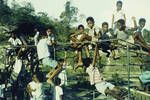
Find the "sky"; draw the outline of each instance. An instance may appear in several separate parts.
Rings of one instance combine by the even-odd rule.
[[[105,21],[109,23],[111,27],[111,23],[112,15],[113,12],[116,8],[116,1],[118,0],[70,0],[72,1],[72,5],[78,8],[79,10],[79,15],[84,15],[84,17],[83,18],[79,17],[80,18],[80,22],[77,24],[82,24],[86,25],[86,17],[90,16],[94,17],[95,21],[97,26],[101,26],[101,23]],[[146,18],[147,22],[146,24],[146,28],[150,29],[150,15],[149,10],[150,10],[149,6],[150,4],[150,0],[120,0],[123,1],[123,9],[125,12],[127,19],[127,26],[131,26],[132,28],[133,24],[131,18],[133,16],[135,16],[137,20],[142,17],[142,18]],[[54,18],[59,18],[59,16],[64,9],[65,3],[68,0],[15,0],[17,2],[21,4],[22,4],[25,2],[31,2],[33,6],[34,7],[36,12],[44,12],[48,13],[48,15]],[[8,1],[10,5],[13,0],[8,0]]]

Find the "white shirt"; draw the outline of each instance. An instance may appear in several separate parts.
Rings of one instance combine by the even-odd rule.
[[[117,34],[117,39],[127,40],[128,38],[128,34],[123,31],[121,31],[118,29],[116,29],[114,33],[116,36]],[[128,28],[124,29],[127,30],[128,30]]]
[[[60,86],[65,85],[67,85],[67,75],[66,70],[62,70],[58,75],[59,76],[57,77],[61,79],[61,83]]]
[[[38,98],[40,98],[42,94],[42,84],[41,83],[37,83],[33,81],[29,83],[30,88],[33,90],[36,90],[31,92],[31,93],[33,97],[31,98],[36,98],[34,99],[38,100]]]
[[[64,95],[63,94],[63,91],[61,87],[59,86],[55,86],[55,92],[54,90],[55,94],[54,92],[55,96],[54,94],[55,98],[54,96],[55,99],[53,100],[60,100],[60,96]]]
[[[50,54],[47,42],[47,38],[43,38],[45,39],[42,39],[38,42],[37,47],[37,52],[39,60],[50,56]]]
[[[38,32],[37,31],[34,37],[34,40],[36,46],[38,43],[38,38],[40,33]]]
[[[92,29],[88,27],[88,32],[87,32],[89,36],[93,37],[92,38],[92,41],[99,41],[97,40],[99,39],[95,38],[94,33],[98,34],[100,30],[100,28],[94,25]]]
[[[78,34],[80,35],[77,35],[77,39],[80,40],[82,36],[82,34]]]
[[[86,70],[86,73],[88,73],[91,86],[92,85],[96,84],[94,83],[98,83],[102,82],[102,78],[103,78],[99,71],[97,67],[93,67],[91,64]]]
[[[144,38],[144,28],[141,29],[139,25],[138,28],[135,32],[141,32],[141,34]]]
[[[13,71],[18,74],[20,73],[22,66],[22,60],[16,58],[16,59],[15,63],[13,67]]]
[[[12,37],[10,38],[9,38],[8,42],[12,43],[10,44],[14,46],[15,46],[23,44],[22,43],[19,38],[13,39]]]
[[[125,20],[124,16],[125,14],[123,10],[118,10],[120,11],[115,10],[113,13],[114,17],[114,22],[116,22],[120,19],[124,19]]]
[[[5,84],[1,84],[0,87],[0,97],[2,97],[3,99],[4,95],[3,89],[5,88]]]

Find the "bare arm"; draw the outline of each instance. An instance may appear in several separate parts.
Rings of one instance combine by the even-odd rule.
[[[134,28],[137,28],[137,24],[136,19],[133,15],[132,19],[134,24]]]
[[[112,16],[112,23],[111,28],[113,28],[114,20],[114,13]]]
[[[98,48],[96,43],[94,54],[93,63],[92,61],[93,68],[95,66],[97,58]]]
[[[124,13],[123,17],[124,15],[125,24],[126,22],[126,15]]]

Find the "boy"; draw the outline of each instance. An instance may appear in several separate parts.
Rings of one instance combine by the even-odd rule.
[[[7,52],[8,59],[7,60],[8,65],[12,64],[11,63],[12,57],[16,55],[18,52],[20,48],[20,47],[22,44],[21,40],[18,38],[17,37],[15,32],[13,31],[11,34],[11,36],[8,41],[10,45],[11,46],[7,49],[6,53]]]
[[[107,51],[111,49],[111,41],[108,40],[112,37],[112,36],[110,32],[109,33],[108,28],[109,26],[107,22],[103,22],[102,24],[102,28],[99,33],[100,33],[100,38],[98,39],[103,41],[100,43],[100,47],[101,47],[103,52],[107,53],[106,57],[109,57],[110,53],[111,52]],[[109,41],[104,41],[107,40]]]
[[[77,51],[78,62],[76,66],[75,67],[76,70],[78,67],[83,65],[82,56],[82,48],[85,48],[86,54],[87,57],[91,56],[89,55],[89,51],[87,45],[85,45],[82,43],[80,42],[91,41],[91,37],[88,35],[86,33],[84,29],[84,26],[83,25],[79,25],[78,28],[77,32],[76,33],[71,35],[70,38],[71,36],[72,47],[76,49]],[[78,43],[79,42],[81,43]]]
[[[49,50],[49,45],[51,44],[52,46],[53,42],[54,41],[49,40],[47,35],[48,33],[47,32],[49,31],[49,27],[46,31],[46,34],[43,34],[42,39],[40,39],[37,45],[37,49],[38,59],[41,60],[44,67],[46,66],[55,68],[57,64],[57,62],[51,58],[51,54],[52,55],[50,51]]]
[[[144,37],[144,33],[143,32],[146,22],[145,18],[140,18],[139,20],[139,24],[138,22],[139,26],[137,28],[136,32],[140,32],[142,36],[143,37]]]
[[[88,58],[84,65],[85,65],[86,69],[86,73],[88,73],[90,82],[91,85],[95,85],[96,88],[98,92],[103,93],[101,94],[108,95],[106,94],[110,95],[119,100],[123,100],[122,99],[127,93],[125,90],[118,88],[112,84],[107,82],[103,80],[103,78],[101,74],[96,66],[97,53],[97,49],[95,49],[94,54],[95,52],[94,56],[95,55],[93,59],[93,62],[92,60]]]
[[[37,74],[33,74],[32,79],[32,80],[27,86],[27,90],[30,96],[30,100],[43,100],[42,97],[42,85],[39,81],[39,80],[36,75]]]
[[[11,36],[8,41],[11,45],[11,46],[15,46],[13,47],[17,46],[22,45],[22,43],[20,39],[18,37],[17,39],[16,33],[12,32],[11,35]]]
[[[60,85],[61,84],[61,80],[57,77],[54,79],[52,80],[54,81],[50,81],[50,83],[53,87],[54,88],[53,91],[54,89],[53,94],[53,99],[51,100],[63,100],[63,90]]]
[[[124,11],[122,9],[122,1],[117,1],[116,5],[117,9],[113,12],[112,19],[112,27],[115,31],[116,27],[116,22],[121,19],[125,20],[126,23],[126,17]]]
[[[117,39],[126,40],[127,40],[127,41],[132,43],[133,42],[133,38],[129,36],[132,36],[133,35],[132,32],[134,32],[137,28],[135,17],[132,17],[133,23],[134,23],[134,27],[127,27],[125,23],[125,20],[121,19],[117,21],[117,28],[114,33],[115,36],[116,34]],[[129,34],[130,32],[128,31],[131,31],[131,34]]]
[[[58,62],[57,66],[53,69],[49,71],[49,73],[45,76],[48,78],[47,82],[50,83],[53,78],[54,80],[54,76],[55,78],[58,74],[59,76],[59,73],[63,70],[64,60],[65,59],[59,59]]]
[[[93,17],[89,17],[86,19],[87,25],[87,34],[92,37],[92,41],[98,41],[98,38],[99,36],[98,37],[99,29],[95,24],[94,18]]]
[[[64,59],[60,59],[58,60],[58,64],[53,70],[49,70],[51,71],[45,76],[48,78],[47,82],[50,83],[52,79],[53,80],[56,76],[57,77],[61,79],[61,83],[60,86],[64,86],[67,85],[67,77],[66,70],[67,62],[66,55],[67,57],[67,53],[65,50],[65,55]]]

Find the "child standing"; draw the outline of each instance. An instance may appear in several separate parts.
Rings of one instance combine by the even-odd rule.
[[[126,23],[126,16],[123,10],[122,9],[122,3],[123,5],[122,1],[117,1],[116,5],[117,9],[113,12],[112,17],[112,27],[115,31],[116,27],[117,22],[116,24],[116,22],[121,19],[125,20]]]

